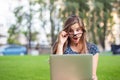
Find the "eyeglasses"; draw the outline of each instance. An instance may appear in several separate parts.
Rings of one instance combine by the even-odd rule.
[[[72,33],[67,34],[71,37],[76,37],[74,36],[79,37],[81,37],[81,34],[84,32],[81,32],[76,34]]]

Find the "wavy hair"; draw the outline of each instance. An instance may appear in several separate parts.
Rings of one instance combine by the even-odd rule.
[[[82,50],[81,48],[80,53],[87,53],[88,52],[87,48],[86,39],[86,32],[84,24],[82,20],[82,19],[75,15],[72,15],[68,17],[64,24],[63,31],[64,31],[68,32],[71,26],[72,25],[76,23],[78,23],[80,27],[81,27],[83,32],[79,42],[80,42],[81,46],[82,44]],[[58,41],[57,39],[52,48],[52,53],[55,54],[56,54],[57,49],[58,45]],[[68,44],[70,41],[70,39],[68,38],[63,47],[63,54],[65,50],[66,49]]]

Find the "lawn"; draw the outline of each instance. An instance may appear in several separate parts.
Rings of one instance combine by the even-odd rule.
[[[42,55],[38,56],[0,56],[0,80],[50,80],[50,75],[49,66],[48,59],[49,61],[49,56],[47,55]],[[110,56],[102,55],[99,57],[98,70],[97,72],[99,80],[120,80],[120,56],[116,56],[108,55]]]

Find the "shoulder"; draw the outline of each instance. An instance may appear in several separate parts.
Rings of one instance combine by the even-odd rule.
[[[99,53],[99,50],[96,44],[87,42],[87,46],[88,50],[89,53],[95,55],[97,53]]]

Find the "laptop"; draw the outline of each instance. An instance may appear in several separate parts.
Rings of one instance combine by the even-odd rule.
[[[81,54],[75,55],[77,54],[73,55],[69,54],[70,55],[50,55],[50,76],[51,80],[92,80],[92,54]]]

